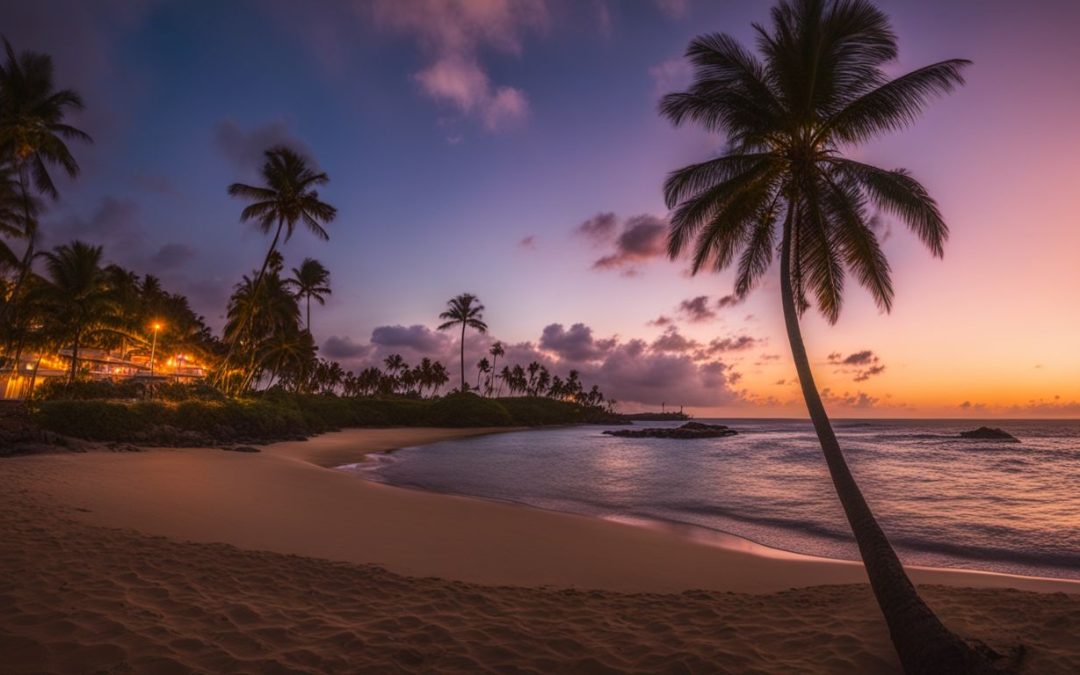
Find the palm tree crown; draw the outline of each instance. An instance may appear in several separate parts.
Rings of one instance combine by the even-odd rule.
[[[838,497],[854,534],[874,592],[906,673],[961,673],[989,671],[988,661],[947,629],[919,597],[849,469],[817,389],[798,322],[812,298],[830,324],[839,320],[847,272],[869,290],[880,309],[890,311],[894,297],[890,269],[872,226],[875,209],[902,219],[936,256],[942,256],[948,230],[936,204],[924,187],[903,169],[886,170],[844,157],[850,147],[913,122],[929,100],[963,83],[961,72],[970,62],[959,59],[941,61],[890,80],[882,67],[897,57],[897,41],[886,16],[865,0],[782,0],[771,12],[771,27],[754,24],[760,58],[728,35],[708,34],[692,40],[686,54],[694,66],[694,80],[687,90],[663,97],[659,110],[677,126],[689,121],[726,135],[728,149],[723,155],[671,172],[663,186],[671,217],[667,251],[674,258],[691,248],[692,272],[736,266],[735,293],[744,298],[770,267],[779,238],[780,288],[786,328],[802,392]]]
[[[321,224],[330,222],[336,217],[336,208],[320,200],[316,187],[330,182],[327,173],[314,171],[299,153],[285,146],[275,146],[265,152],[265,162],[261,172],[265,185],[253,186],[242,183],[232,183],[228,189],[229,195],[246,199],[251,202],[241,213],[241,222],[254,221],[265,235],[281,224],[285,226],[285,242],[291,237],[297,224],[302,221],[312,233],[325,241],[330,237]]]
[[[105,274],[101,267],[102,248],[75,241],[44,254],[46,275],[46,280],[37,291],[40,304],[60,327],[61,338],[71,344],[71,367],[69,379],[74,380],[77,373],[80,346],[87,333],[109,324],[115,317],[115,302]]]
[[[330,272],[322,263],[312,258],[305,258],[299,268],[292,268],[293,277],[285,281],[295,292],[297,299],[304,299],[306,303],[306,328],[311,332],[310,305],[312,298],[321,305],[325,304],[326,296],[333,293],[329,285]]]
[[[464,341],[466,328],[472,328],[481,333],[486,333],[487,326],[483,319],[484,307],[475,295],[468,293],[463,293],[447,301],[448,308],[438,316],[445,322],[438,326],[439,330],[446,330],[461,325],[461,392],[466,390],[465,374]]]
[[[12,158],[17,165],[27,165],[32,173],[35,186],[40,192],[56,199],[58,192],[48,170],[48,164],[58,164],[71,178],[78,175],[80,168],[64,141],[74,140],[92,142],[89,135],[63,121],[68,111],[82,110],[84,106],[81,97],[71,89],[55,90],[53,61],[49,55],[27,51],[17,54],[10,43],[4,39],[6,59],[0,67],[0,146],[5,157]]]
[[[761,60],[728,35],[710,34],[693,39],[686,53],[696,70],[689,90],[664,96],[660,111],[677,125],[690,121],[728,136],[727,154],[671,172],[664,187],[667,204],[673,209],[668,247],[673,258],[692,246],[692,271],[737,265],[736,294],[744,297],[770,266],[777,241],[777,223],[791,239],[790,276],[800,314],[808,307],[807,293],[812,294],[821,313],[833,324],[840,314],[846,269],[870,291],[880,308],[890,310],[893,297],[890,269],[872,226],[872,206],[902,219],[938,257],[949,233],[936,204],[924,187],[903,169],[886,170],[846,158],[843,149],[910,124],[933,96],[946,93],[963,82],[961,71],[970,61],[955,59],[935,63],[890,80],[882,67],[897,57],[897,43],[886,16],[865,0],[801,0],[782,2],[772,10],[772,31],[755,24]]]

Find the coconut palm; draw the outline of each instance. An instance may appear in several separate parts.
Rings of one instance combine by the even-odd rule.
[[[480,361],[477,364],[477,369],[478,373],[477,378],[477,385],[476,387],[477,391],[481,391],[481,381],[484,375],[492,371],[492,367],[490,362],[486,357],[482,357]]]
[[[71,345],[71,364],[69,383],[77,377],[80,346],[88,334],[108,324],[115,315],[115,303],[101,266],[102,248],[77,241],[70,244],[60,246],[44,254],[46,275],[45,282],[38,287],[39,295],[35,298],[48,312],[50,320],[57,328],[63,339]]]
[[[492,376],[488,381],[487,394],[490,396],[494,387],[494,381],[497,375],[496,366],[498,357],[502,356],[506,353],[502,342],[495,341],[488,350],[492,358],[490,364]]]
[[[322,225],[334,221],[337,209],[321,200],[315,187],[328,183],[328,176],[309,167],[306,159],[290,148],[276,145],[265,152],[266,160],[261,171],[264,185],[254,186],[235,182],[228,187],[228,194],[251,202],[241,211],[241,222],[253,222],[265,235],[274,230],[274,236],[261,268],[253,283],[253,289],[257,293],[269,266],[277,253],[278,244],[288,242],[299,222],[320,239],[326,240],[330,237]],[[241,337],[251,316],[250,312],[240,317],[239,333]],[[226,364],[231,356],[235,343],[230,345],[230,351],[226,358]]]
[[[90,135],[64,122],[68,112],[84,109],[82,99],[74,90],[55,88],[53,61],[49,55],[28,51],[17,54],[11,44],[4,38],[5,60],[0,66],[0,158],[9,163],[18,175],[20,196],[22,200],[22,235],[28,242],[19,266],[19,272],[9,301],[0,310],[0,321],[4,320],[17,304],[34,259],[37,224],[35,199],[31,192],[31,182],[39,193],[56,199],[59,194],[49,172],[49,165],[57,165],[72,179],[79,174],[79,165],[65,143],[69,141],[91,142]]]
[[[324,305],[326,296],[333,293],[329,285],[330,273],[323,264],[312,258],[305,258],[299,268],[292,268],[293,277],[285,281],[293,289],[298,300],[306,300],[306,319],[305,326],[310,333],[311,330],[311,318],[310,311],[312,298],[320,305]]]
[[[987,657],[973,650],[947,629],[920,598],[850,472],[814,382],[798,321],[812,299],[830,324],[839,318],[846,274],[853,274],[886,313],[894,302],[889,266],[871,226],[874,209],[902,219],[938,258],[949,232],[936,204],[925,188],[903,169],[886,170],[845,157],[843,150],[913,122],[929,100],[963,83],[962,71],[970,62],[956,59],[932,64],[890,80],[882,68],[897,57],[897,41],[887,17],[865,0],[784,0],[771,11],[771,28],[755,25],[759,57],[725,34],[708,34],[692,40],[686,53],[696,70],[688,90],[664,96],[659,110],[676,125],[691,122],[727,136],[728,148],[723,155],[672,172],[663,187],[671,215],[668,248],[672,258],[691,248],[692,270],[736,268],[735,294],[744,298],[769,268],[779,238],[781,298],[788,336],[806,404],[835,487],[859,547],[872,586],[906,673],[972,673],[988,666]]]
[[[475,295],[465,293],[457,296],[448,301],[448,309],[440,314],[439,318],[445,321],[438,328],[443,331],[461,325],[461,344],[460,348],[461,370],[461,391],[465,392],[467,386],[465,380],[465,358],[464,353],[466,328],[472,328],[481,333],[486,333],[487,327],[482,315],[484,308]]]

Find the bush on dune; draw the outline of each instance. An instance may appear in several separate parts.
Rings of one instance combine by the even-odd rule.
[[[511,426],[515,424],[515,420],[501,403],[491,399],[483,398],[473,394],[466,393],[462,394],[452,394],[435,401],[431,406],[427,421],[430,426],[459,427]]]

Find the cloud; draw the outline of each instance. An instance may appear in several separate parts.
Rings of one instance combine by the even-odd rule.
[[[345,360],[363,358],[372,352],[372,346],[358,343],[346,336],[331,336],[324,343],[321,350],[322,354],[330,359]]]
[[[682,301],[677,309],[688,321],[696,323],[704,322],[716,318],[716,312],[709,308],[709,297],[704,295]]]
[[[742,303],[746,298],[741,298],[733,294],[729,294],[719,298],[716,304],[718,309],[723,309],[736,306]]]
[[[150,256],[149,261],[155,270],[167,270],[176,268],[181,266],[192,259],[196,256],[196,251],[191,247],[184,244],[174,243],[169,243],[160,247],[157,252]]]
[[[865,381],[885,371],[885,365],[872,350],[861,350],[845,356],[837,351],[828,355],[828,362],[836,367],[836,371],[853,375],[853,381],[858,382]]]
[[[219,121],[214,130],[214,142],[216,147],[235,168],[244,172],[253,172],[261,167],[265,159],[264,152],[274,146],[285,145],[305,156],[311,161],[314,156],[307,144],[294,135],[285,121],[277,120],[246,130],[230,119]]]
[[[425,326],[417,324],[407,327],[401,325],[379,326],[372,331],[371,343],[380,347],[395,349],[410,349],[416,352],[425,353],[436,353],[444,351],[453,342],[447,334],[434,331]]]
[[[697,349],[701,345],[696,341],[685,337],[681,335],[676,327],[670,327],[659,337],[651,344],[651,349],[655,351],[683,353]]]
[[[662,327],[670,325],[674,323],[674,320],[669,317],[665,315],[662,315],[646,323],[650,326]]]
[[[710,342],[707,348],[708,352],[712,354],[746,350],[755,346],[761,342],[760,339],[744,335],[720,339],[715,339]]]
[[[575,233],[590,240],[595,244],[603,244],[608,242],[613,238],[618,224],[616,215],[612,212],[598,213],[582,223],[575,229]]]
[[[105,257],[111,261],[130,266],[138,262],[144,249],[146,237],[140,221],[138,204],[132,200],[105,195],[89,220],[75,214],[49,224],[43,229],[45,247],[53,247],[76,239],[92,244],[105,246]]]
[[[376,27],[410,36],[430,62],[413,76],[424,94],[439,104],[453,109],[466,117],[477,119],[488,131],[500,131],[523,121],[528,116],[529,106],[525,92],[517,87],[493,84],[480,57],[481,51],[488,50],[514,55],[521,55],[525,34],[545,30],[550,16],[544,0],[487,0],[483,2],[471,2],[467,0],[414,0],[406,3],[396,0],[376,0],[372,7]]]
[[[627,219],[620,234],[615,241],[615,251],[596,260],[593,265],[593,269],[619,269],[632,274],[636,272],[636,265],[654,258],[666,255],[666,238],[667,224],[665,220],[652,215],[643,214]]]
[[[654,0],[657,6],[663,14],[672,19],[681,19],[686,15],[689,5],[689,0]]]
[[[654,66],[650,67],[648,72],[654,83],[654,95],[661,96],[676,91],[686,90],[692,82],[693,69],[688,60],[680,56],[668,59]]]
[[[535,235],[527,235],[518,242],[518,247],[530,250],[535,250],[537,246],[537,239]]]
[[[544,327],[539,343],[539,347],[555,354],[561,359],[575,362],[596,360],[604,356],[615,344],[614,338],[603,340],[596,340],[593,336],[592,329],[581,323],[576,323],[566,330],[563,325],[558,323],[554,323]]]
[[[830,388],[826,388],[821,391],[822,400],[827,404],[839,407],[845,407],[855,409],[868,409],[876,406],[881,400],[862,392],[857,392],[853,394],[846,392],[842,394],[835,393]]]

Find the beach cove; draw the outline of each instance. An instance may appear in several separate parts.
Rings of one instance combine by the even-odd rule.
[[[13,672],[78,672],[130,668],[138,672],[323,672],[339,670],[426,670],[478,672],[512,664],[522,670],[674,670],[678,672],[834,672],[848,670],[899,671],[899,665],[859,564],[783,554],[761,555],[761,547],[723,548],[664,531],[514,505],[382,485],[330,468],[360,461],[364,455],[491,431],[400,428],[349,430],[265,447],[258,455],[193,449],[27,456],[2,463],[3,538],[0,633]],[[912,569],[911,573],[936,611],[958,632],[1003,651],[1022,642],[1026,650],[1021,672],[1073,672],[1080,664],[1075,638],[1080,607],[1080,583],[954,570]]]

